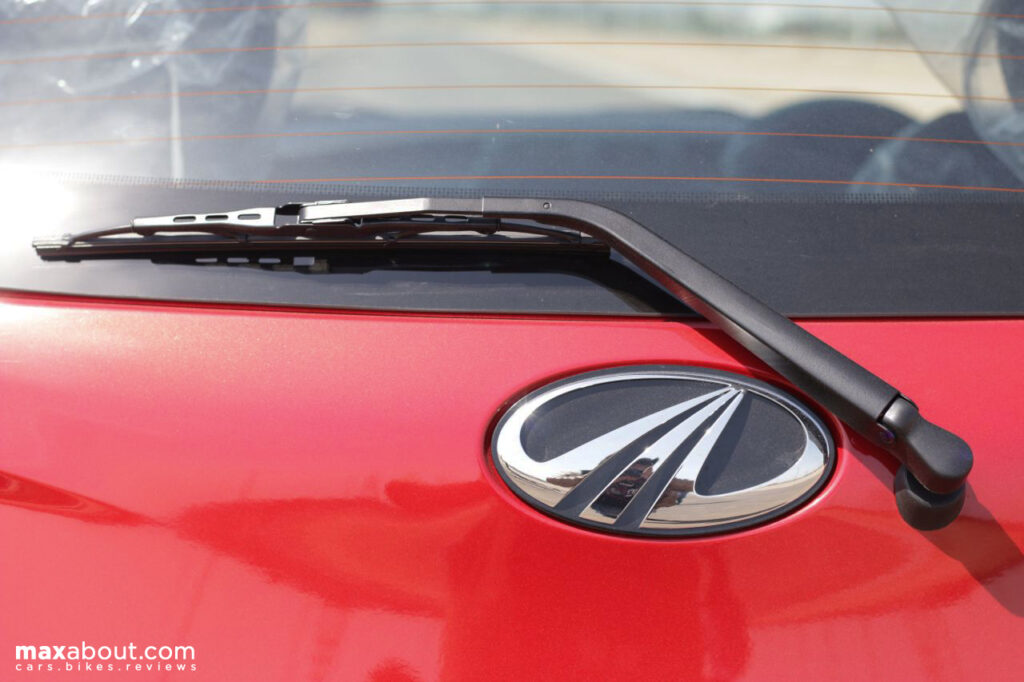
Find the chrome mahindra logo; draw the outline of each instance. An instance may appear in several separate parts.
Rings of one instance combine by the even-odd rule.
[[[572,523],[615,532],[642,535],[685,536],[739,529],[774,518],[810,498],[823,484],[834,463],[834,445],[823,422],[793,398],[766,383],[729,373],[683,366],[640,366],[586,373],[545,386],[521,399],[501,418],[492,439],[492,454],[498,471],[517,495],[538,509]]]

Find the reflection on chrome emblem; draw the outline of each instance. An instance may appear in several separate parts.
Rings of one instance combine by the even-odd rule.
[[[492,454],[499,473],[519,497],[541,510],[571,522],[610,531],[643,535],[685,536],[738,529],[774,518],[805,501],[822,486],[834,462],[834,445],[822,421],[789,395],[767,384],[738,375],[692,367],[642,366],[591,372],[548,385],[522,398],[502,417],[492,439]]]

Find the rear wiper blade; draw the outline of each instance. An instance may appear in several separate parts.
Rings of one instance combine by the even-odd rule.
[[[230,213],[138,219],[129,226],[33,243],[40,257],[77,259],[95,249],[136,248],[110,245],[107,240],[148,239],[141,248],[157,248],[156,239],[171,242],[170,248],[181,248],[180,241],[187,238],[251,248],[267,240],[321,245],[335,239],[340,246],[384,240],[382,235],[425,234],[441,227],[450,230],[494,232],[514,226],[545,239],[577,247],[595,241],[614,250],[692,309],[701,314],[857,432],[892,455],[901,463],[894,486],[898,510],[909,525],[922,530],[938,529],[952,522],[963,508],[967,477],[973,465],[973,454],[963,439],[923,418],[915,405],[895,388],[632,219],[593,203],[564,200],[496,198],[470,199],[421,198],[415,199],[357,202],[317,202]]]
[[[428,214],[418,210],[417,200],[388,202],[395,209],[380,215],[363,210],[342,212],[343,201],[298,203],[209,214],[189,214],[136,218],[127,225],[33,240],[33,246],[40,257],[46,260],[78,260],[86,258],[145,257],[185,253],[205,254],[246,251],[317,251],[368,249],[397,246],[430,249],[478,248],[547,250],[552,251],[579,250],[608,251],[608,246],[569,228],[497,217],[443,213]]]

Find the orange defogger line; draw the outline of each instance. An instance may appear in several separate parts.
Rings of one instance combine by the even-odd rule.
[[[575,40],[514,41],[504,40],[482,41],[411,41],[368,43],[348,43],[196,48],[191,49],[85,53],[0,59],[0,65],[26,65],[46,63],[111,59],[132,59],[150,57],[163,57],[297,51],[387,49],[511,47],[622,47],[699,49],[708,48],[833,51],[893,54],[915,56],[921,55],[1008,60],[1024,60],[1024,55],[954,51],[928,50],[896,47],[814,44],[721,42],[705,41]]]
[[[695,130],[602,129],[484,129],[392,130],[371,130],[304,132],[249,133],[141,137],[32,143],[0,144],[0,149],[28,149],[73,146],[107,146],[188,141],[223,141],[228,140],[372,136],[519,135],[583,135],[645,135],[765,137],[884,141],[992,146],[1024,147],[1024,142],[934,138],[924,137],[795,132]]]
[[[818,94],[857,96],[929,98],[1003,102],[1011,103],[1024,101],[1024,99],[989,96],[957,95],[946,93],[923,93],[888,91],[861,91],[857,90],[752,86],[636,84],[571,84],[446,84],[424,85],[369,85],[202,91],[138,93],[113,95],[88,95],[54,98],[0,101],[0,107],[29,106],[98,102],[167,99],[172,97],[185,98],[277,94],[309,94],[335,92],[388,91],[490,90],[523,90],[530,89],[553,90],[639,90],[726,91]]]

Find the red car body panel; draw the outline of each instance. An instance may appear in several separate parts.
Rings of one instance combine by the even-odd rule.
[[[646,363],[675,363],[732,370],[783,385],[767,368],[709,324],[674,320],[359,313],[139,303],[6,293],[0,300],[0,583],[4,588],[0,640],[10,643],[141,642],[194,645],[198,680],[447,679],[1019,679],[1024,636],[1024,506],[1021,446],[1024,441],[1024,320],[808,321],[803,326],[913,397],[926,417],[966,438],[977,456],[963,516],[945,530],[923,533],[906,526],[896,511],[891,488],[894,462],[821,411],[838,442],[837,468],[824,490],[800,510],[759,528],[707,539],[653,540],[617,537],[572,527],[533,510],[507,490],[487,459],[488,435],[504,405],[552,379],[597,368]]]

